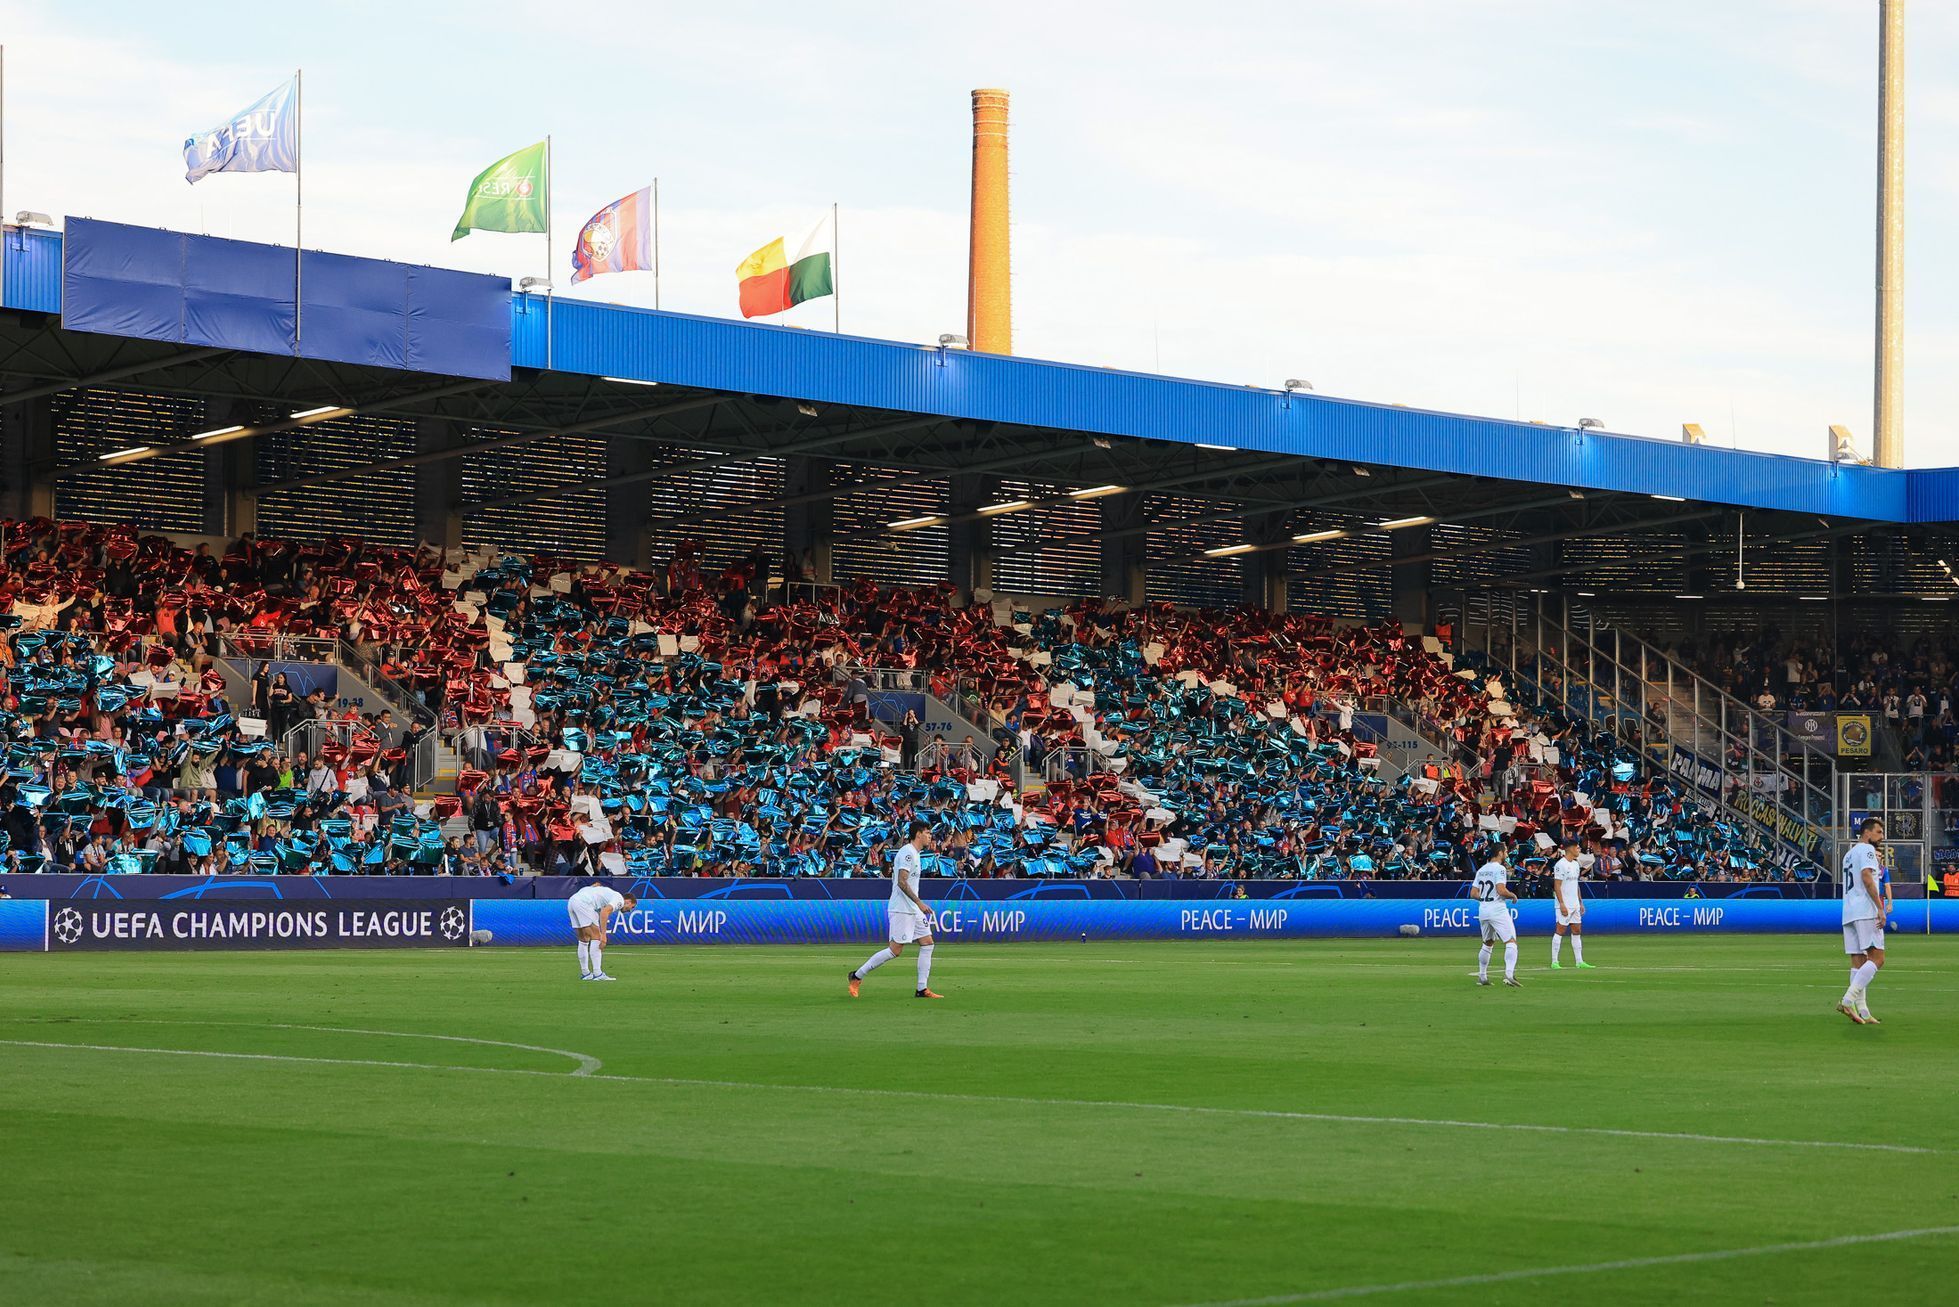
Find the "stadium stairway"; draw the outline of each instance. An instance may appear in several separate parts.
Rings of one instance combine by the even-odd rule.
[[[434,771],[423,790],[418,790],[418,797],[429,795],[455,793],[462,766],[461,756],[446,739],[438,738],[434,748]]]
[[[1835,757],[1790,733],[1783,720],[1741,701],[1654,646],[1567,601],[1546,600],[1526,621],[1516,621],[1513,653],[1506,659],[1485,640],[1480,655],[1506,678],[1530,690],[1540,701],[1608,730],[1621,744],[1683,780],[1725,820],[1752,832],[1792,859],[1829,861],[1828,850],[1818,847],[1814,832],[1834,828]],[[1466,648],[1478,648],[1473,631],[1466,633]],[[1806,760],[1808,775],[1789,760]]]

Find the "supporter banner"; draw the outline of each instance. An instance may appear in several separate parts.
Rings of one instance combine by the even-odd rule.
[[[1835,714],[1827,712],[1788,712],[1787,717],[1787,729],[1790,735],[1800,743],[1812,745],[1825,749],[1836,748]]]
[[[341,901],[330,903],[107,902],[98,900],[39,905],[47,914],[47,948],[51,951],[90,950],[188,950],[429,947],[466,947],[470,936],[470,905],[465,902]]]
[[[1479,933],[1476,905],[1459,898],[1288,903],[1269,901],[1194,902],[1098,901],[980,904],[955,901],[933,903],[940,915],[936,936],[943,941],[1032,942],[1254,938],[1395,937],[1408,928],[1421,935],[1473,936]],[[635,911],[613,916],[611,939],[624,944],[871,944],[885,936],[885,905],[871,902],[728,901],[720,903],[641,903]],[[1841,907],[1835,900],[1588,900],[1586,933],[1838,933]],[[506,900],[477,903],[474,927],[490,932],[492,945],[568,945],[573,937],[562,904]],[[1549,900],[1528,900],[1512,913],[1524,934],[1549,934],[1554,922]],[[1939,931],[1959,930],[1959,903],[1940,902],[1927,909]],[[1914,905],[1911,929],[1926,928]]]
[[[1722,779],[1720,769],[1702,758],[1696,753],[1678,746],[1672,746],[1669,767],[1673,774],[1707,792],[1717,794],[1721,791]]]
[[[593,880],[573,877],[299,876],[217,876],[34,874],[0,874],[0,891],[21,899],[125,901],[300,902],[367,900],[564,899]],[[1467,883],[1448,880],[1047,880],[1013,879],[960,880],[929,876],[923,882],[930,897],[962,901],[1145,900],[1292,900],[1461,897]],[[863,900],[883,903],[889,895],[888,881],[880,878],[665,878],[621,877],[605,882],[644,899],[698,900]],[[1596,882],[1586,884],[1589,896],[1655,898],[1744,896],[1807,899],[1819,893],[1816,882]]]
[[[1753,818],[1786,842],[1798,848],[1807,856],[1814,856],[1821,839],[1821,831],[1801,816],[1782,805],[1773,794],[1756,791],[1742,791],[1731,796],[1731,803],[1736,809]]]
[[[1869,714],[1838,713],[1836,717],[1836,752],[1843,757],[1869,757],[1872,753],[1872,720]]]

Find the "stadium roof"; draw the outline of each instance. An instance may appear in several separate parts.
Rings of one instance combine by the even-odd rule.
[[[64,329],[63,239],[57,232],[8,228],[5,243],[5,322],[0,324],[0,403],[85,387],[209,397],[298,413],[330,402],[353,414],[447,419],[466,431],[455,448],[420,449],[286,478],[259,476],[258,496],[520,445],[539,456],[555,436],[660,444],[687,457],[597,468],[556,480],[531,478],[460,504],[465,514],[513,510],[708,468],[813,455],[870,470],[853,491],[896,490],[931,479],[994,475],[1037,486],[1035,509],[1097,487],[1199,505],[1212,539],[1164,545],[1151,524],[1150,565],[1237,553],[1241,538],[1269,551],[1316,539],[1323,524],[1357,535],[1418,518],[1458,528],[1421,557],[1509,552],[1502,582],[1544,582],[1584,570],[1568,561],[1569,542],[1666,533],[1666,547],[1687,560],[1735,550],[1738,530],[1752,552],[1898,526],[1946,537],[1940,524],[1959,519],[1959,469],[1892,470],[1221,384],[848,336],[521,293],[509,295],[508,382]],[[762,508],[778,512],[844,492],[794,491],[782,481],[759,487],[750,501],[653,515],[653,527],[686,530]],[[917,520],[936,528],[981,516],[955,495]],[[188,432],[159,434],[145,460],[191,450]],[[270,420],[246,434],[277,435],[295,423]],[[882,519],[852,525],[858,536],[891,530]],[[48,469],[57,477],[103,470],[73,465]],[[271,248],[213,241],[222,248],[263,254]],[[1048,543],[1036,532],[1015,547],[1037,551]],[[1921,585],[1903,578],[1881,588],[1906,593]]]
[[[1097,434],[1230,448],[1243,452],[1359,462],[1463,476],[1682,498],[1712,504],[1848,516],[1886,523],[1959,520],[1959,468],[1896,470],[1342,399],[1113,370],[561,298],[545,313],[541,295],[512,293],[511,366],[527,368]],[[5,307],[61,313],[61,236],[55,232],[15,229],[7,250]]]

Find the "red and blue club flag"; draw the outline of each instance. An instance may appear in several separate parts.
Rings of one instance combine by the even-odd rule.
[[[574,269],[571,280],[576,283],[598,274],[639,270],[653,271],[652,234],[653,212],[650,186],[630,194],[600,209],[582,226],[573,251]]]

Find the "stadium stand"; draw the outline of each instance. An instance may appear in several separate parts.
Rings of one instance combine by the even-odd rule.
[[[1086,603],[1037,611],[954,602],[953,588],[776,584],[763,556],[708,574],[688,546],[659,574],[534,556],[241,537],[220,553],[119,527],[41,519],[5,524],[8,775],[0,786],[9,868],[98,871],[828,875],[875,874],[903,823],[924,813],[948,834],[938,869],[972,874],[1347,878],[1460,877],[1480,842],[1506,841],[1528,874],[1565,835],[1588,841],[1598,877],[1780,879],[1815,873],[1779,862],[1590,722],[1524,699],[1519,689],[1388,622]],[[1391,711],[1436,746],[1426,762],[1400,770],[1355,730],[1360,709]],[[321,663],[357,671],[379,704],[293,681]],[[451,745],[461,758],[451,792],[437,792],[422,759]],[[924,723],[950,716],[983,732],[974,739],[924,738]]]
[[[1764,710],[1871,713],[1876,727],[1892,736],[1903,758],[1917,748],[1920,759],[1905,770],[1950,770],[1959,733],[1953,706],[1959,699],[1959,671],[1947,652],[1951,641],[1928,635],[1905,637],[1889,631],[1866,629],[1840,631],[1835,640],[1790,637],[1771,626],[1742,637],[1713,637],[1703,641],[1681,640],[1667,651],[1740,698]]]

